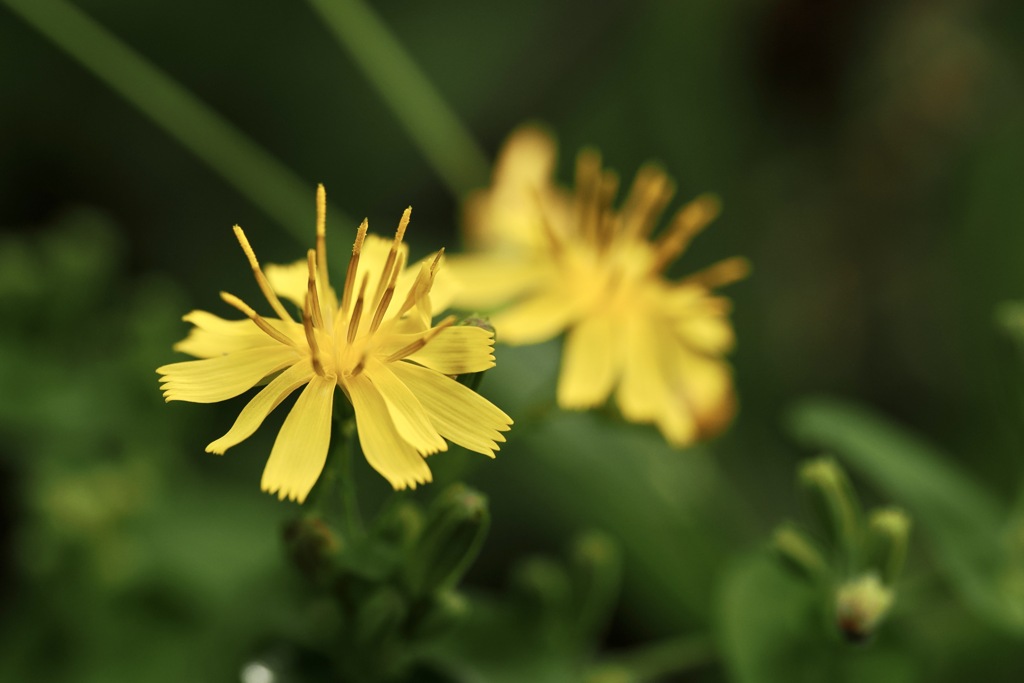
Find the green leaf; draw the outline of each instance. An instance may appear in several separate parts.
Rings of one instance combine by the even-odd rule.
[[[725,575],[717,606],[717,629],[723,662],[732,679],[741,683],[791,683],[795,681],[830,681],[854,683],[884,680],[893,683],[901,683],[919,680],[918,667],[911,658],[882,643],[873,643],[869,649],[849,645],[830,634],[819,592],[786,571],[777,560],[763,553],[741,557]]]
[[[968,604],[982,616],[1011,633],[1024,637],[1024,602],[1009,595],[1007,555],[999,533],[1007,518],[1006,505],[950,462],[949,458],[920,438],[862,407],[836,399],[817,398],[803,401],[791,413],[789,421],[791,432],[807,447],[825,449],[839,456],[885,491],[894,501],[906,508],[933,548],[940,570],[948,576]]]

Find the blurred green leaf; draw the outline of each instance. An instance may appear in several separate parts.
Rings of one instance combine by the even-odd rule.
[[[853,467],[873,481],[910,512],[931,544],[940,567],[976,612],[1010,632],[1024,637],[1024,603],[1008,595],[1007,555],[999,532],[1007,518],[1006,505],[950,462],[949,458],[923,440],[864,408],[837,399],[815,398],[799,403],[788,420],[792,432],[806,447],[826,449],[842,457]]]
[[[889,683],[908,683],[919,679],[918,668],[908,655],[878,644],[867,650],[851,646],[831,636],[815,589],[787,573],[777,560],[762,552],[740,558],[726,574],[719,597],[717,614],[719,642],[724,665],[732,678],[740,683],[781,683],[829,681],[846,683],[885,681]]]

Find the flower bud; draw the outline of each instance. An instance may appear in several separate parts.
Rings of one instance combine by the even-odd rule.
[[[457,483],[448,489],[435,500],[429,511],[424,530],[411,552],[406,574],[407,584],[415,596],[426,596],[438,590],[453,587],[462,577],[478,554],[489,527],[489,512],[486,498],[481,494]]]
[[[861,642],[873,635],[879,625],[891,609],[895,596],[892,590],[884,586],[876,573],[872,572],[841,585],[836,594],[836,623],[843,635],[851,642]]]
[[[470,603],[463,595],[453,590],[443,590],[437,592],[428,602],[415,622],[412,633],[416,639],[427,639],[444,634],[467,617],[470,610]]]
[[[794,572],[813,581],[817,581],[825,577],[828,572],[828,565],[818,546],[802,532],[793,525],[788,523],[777,528],[773,535],[772,543],[775,551],[786,565]]]
[[[576,540],[570,554],[570,579],[572,584],[573,612],[579,633],[583,640],[588,642],[606,626],[618,597],[621,585],[622,563],[619,547],[608,535],[597,531],[591,531]]]
[[[892,585],[901,573],[905,560],[911,523],[907,515],[900,508],[886,508],[872,512],[868,525],[868,542],[869,566],[877,568],[882,574],[882,578],[886,585]]]
[[[832,457],[821,457],[807,462],[800,468],[799,478],[810,496],[812,506],[820,518],[833,546],[840,551],[840,555],[847,563],[847,571],[857,566],[862,547],[862,529],[860,505],[852,486],[845,473]]]
[[[387,543],[403,547],[410,547],[420,535],[424,524],[423,515],[419,506],[409,500],[403,500],[391,507],[378,518],[375,525],[374,535]]]
[[[343,541],[326,522],[318,516],[306,516],[288,522],[284,529],[284,539],[288,554],[301,571],[314,580],[325,577],[334,567],[343,547]]]

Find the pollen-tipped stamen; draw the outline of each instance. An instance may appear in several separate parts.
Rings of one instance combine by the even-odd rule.
[[[652,165],[645,165],[637,172],[634,182],[622,210],[622,230],[627,235],[645,239],[651,232],[675,193],[675,184],[659,167]]]
[[[346,274],[346,280],[343,292],[343,297],[341,310],[338,314],[347,314],[350,308],[353,289],[358,269],[361,251],[368,228],[368,220],[364,218],[357,231],[357,234],[352,249],[352,253]]]
[[[281,320],[293,320],[272,288],[261,268],[252,248],[240,226],[234,225],[233,231],[249,262],[259,287],[270,305]]]
[[[349,344],[354,342],[359,326],[364,304],[365,294],[369,278],[369,274],[365,273],[360,288],[349,322],[347,333],[347,340]]]
[[[727,285],[746,278],[749,274],[751,269],[749,261],[745,257],[735,256],[720,261],[679,281],[679,285],[697,284],[711,289]]]
[[[452,326],[456,320],[456,316],[450,315],[441,321],[434,327],[424,332],[421,337],[399,350],[391,354],[385,361],[389,363],[397,361],[407,357],[423,348],[441,332],[445,329]]]
[[[536,204],[539,218],[539,223],[547,242],[553,257],[557,260],[563,252],[563,247],[561,238],[556,233],[545,206],[540,192],[538,188],[532,188],[532,196]]]
[[[432,285],[445,250],[442,248],[436,253],[434,258],[429,266],[424,263],[411,288],[396,317],[400,318],[415,306],[417,302],[420,298],[428,293]]]
[[[326,292],[329,285],[329,279],[327,266],[326,243],[326,193],[323,184],[319,184],[317,189],[316,204],[316,247],[317,267],[322,285]]]
[[[303,312],[303,327],[308,345],[310,349],[311,359],[314,370],[321,377],[325,376],[324,369],[319,359],[319,347],[316,338],[314,324],[310,310],[311,308],[311,302],[308,297]]]
[[[261,330],[276,341],[287,345],[296,346],[294,341],[273,327],[264,319],[250,307],[239,298],[227,292],[220,292],[221,299],[247,316]]]
[[[370,326],[370,333],[372,334],[377,331],[393,298],[397,282],[398,275],[401,273],[405,265],[405,253],[399,253],[386,288],[377,304]]]
[[[324,323],[316,282],[316,253],[312,250],[307,251],[307,267],[308,271],[307,288],[307,307],[311,312],[311,316],[314,326],[322,329],[326,329]]]
[[[574,209],[578,228],[578,234],[588,240],[592,240],[596,238],[600,186],[601,180],[601,156],[596,150],[583,150],[577,156],[575,185],[576,189]]]
[[[386,283],[390,281],[393,268],[409,222],[411,217],[411,206],[405,209],[401,218],[384,265],[381,271],[374,295],[374,301],[379,302],[384,293]]]
[[[692,240],[697,235],[718,216],[721,210],[721,203],[715,195],[706,194],[698,197],[681,208],[676,214],[666,231],[654,245],[655,255],[652,272],[658,272],[683,252]]]

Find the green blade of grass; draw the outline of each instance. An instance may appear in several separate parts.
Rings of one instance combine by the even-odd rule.
[[[242,194],[303,243],[309,240],[314,184],[306,182],[233,126],[222,116],[79,9],[63,0],[0,0],[16,14],[99,78],[209,166]],[[332,210],[341,223],[354,225],[353,221]]]
[[[308,0],[341,45],[347,50],[388,105],[414,142],[453,194],[461,199],[468,191],[487,183],[489,163],[472,136],[388,28],[367,5],[359,0]]]

